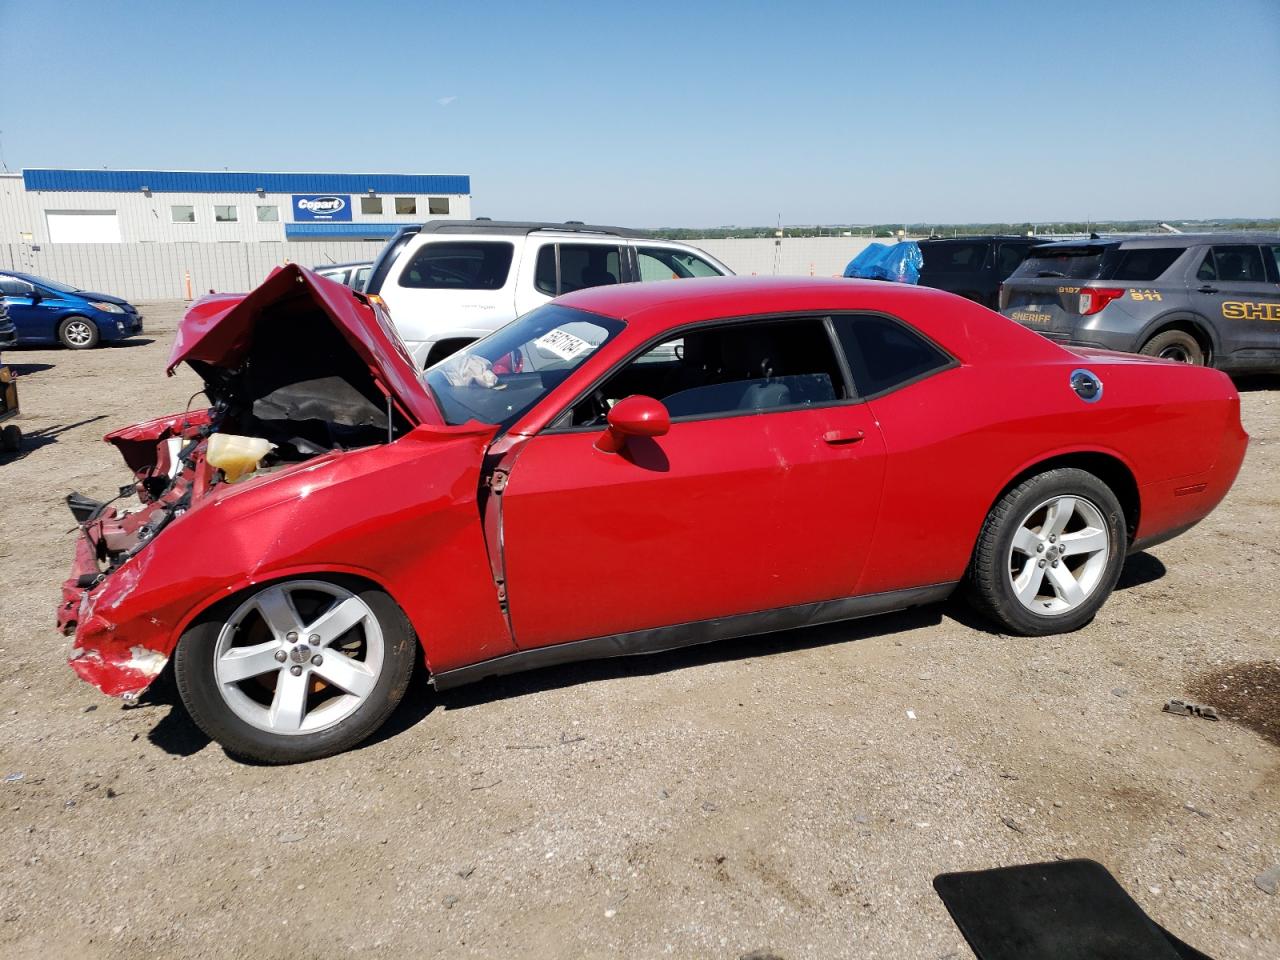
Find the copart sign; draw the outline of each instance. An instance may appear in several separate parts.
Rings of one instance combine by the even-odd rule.
[[[298,222],[329,221],[352,221],[350,195],[293,195],[293,221]]]

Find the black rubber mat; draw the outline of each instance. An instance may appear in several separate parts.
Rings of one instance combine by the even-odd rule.
[[[933,885],[979,960],[1211,960],[1155,924],[1100,863],[1081,859],[939,875]]]

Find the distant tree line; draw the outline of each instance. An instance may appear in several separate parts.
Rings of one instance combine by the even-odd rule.
[[[1280,219],[1223,219],[1219,220],[1144,220],[942,224],[910,223],[842,225],[788,226],[782,228],[767,226],[724,226],[712,228],[690,228],[662,227],[649,231],[656,235],[675,240],[776,237],[780,228],[784,237],[851,236],[886,238],[896,237],[900,231],[909,237],[950,236],[972,234],[1024,234],[1046,235],[1100,233],[1136,233],[1157,232],[1163,223],[1185,232],[1215,232],[1241,230],[1280,231]]]

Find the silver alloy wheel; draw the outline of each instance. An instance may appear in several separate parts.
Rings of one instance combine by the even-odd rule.
[[[1060,495],[1042,503],[1027,514],[1017,528],[1010,551],[1008,569],[1014,593],[1023,606],[1039,615],[1060,615],[1076,609],[1093,594],[1106,571],[1111,551],[1110,537],[1105,519],[1099,508],[1086,498]]]
[[[266,587],[241,604],[222,627],[214,648],[214,669],[218,689],[225,703],[239,719],[261,730],[283,735],[311,734],[337,724],[358,709],[375,688],[384,660],[384,639],[375,614],[359,595],[328,581],[296,580]]]
[[[1177,344],[1172,344],[1166,347],[1160,352],[1159,357],[1185,363],[1192,363],[1191,358],[1187,350],[1184,346]]]
[[[87,321],[79,320],[71,320],[64,326],[64,335],[68,342],[78,347],[87,346],[93,340],[93,331]]]

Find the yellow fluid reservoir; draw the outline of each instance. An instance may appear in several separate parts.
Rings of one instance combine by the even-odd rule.
[[[215,433],[209,437],[206,453],[206,460],[211,466],[223,470],[227,481],[233,483],[245,475],[253,472],[258,466],[261,459],[276,446],[261,438],[219,433]]]

